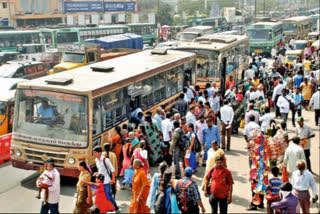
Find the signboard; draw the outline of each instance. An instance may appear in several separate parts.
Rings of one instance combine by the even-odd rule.
[[[122,14],[118,14],[118,22],[119,22],[123,23],[127,21],[125,20],[126,18],[125,14],[121,13]]]
[[[74,19],[73,15],[67,15],[66,19],[67,17],[67,25],[74,25]]]
[[[105,14],[104,15],[104,24],[111,24],[112,22],[112,14],[107,13]]]
[[[71,12],[69,13],[76,12],[104,12],[102,11],[109,12],[117,12],[121,11],[126,12],[134,12],[135,10],[135,6],[136,2],[112,2],[92,1],[65,1],[64,4],[65,12]]]

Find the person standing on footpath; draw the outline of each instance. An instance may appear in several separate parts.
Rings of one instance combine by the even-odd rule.
[[[218,205],[220,208],[220,213],[222,214],[226,214],[228,210],[228,206],[232,201],[232,195],[233,189],[232,185],[234,184],[231,172],[224,166],[224,158],[220,156],[217,156],[215,160],[216,166],[210,170],[209,171],[206,176],[205,179],[206,186],[205,187],[205,194],[206,196],[210,196],[209,199],[210,204],[212,209],[212,213],[216,214],[217,212],[218,214]],[[211,183],[210,190],[209,188],[209,184]]]
[[[115,175],[115,170],[109,158],[106,158],[102,156],[102,149],[100,146],[96,146],[93,150],[93,153],[95,157],[95,161],[97,169],[98,169],[98,173],[103,175],[104,177],[104,182],[103,180],[104,186],[104,190],[105,188],[106,194],[110,197],[107,197],[110,201],[115,209],[116,213],[119,213],[120,211],[115,200],[114,199],[112,191],[112,185],[115,184],[116,180]]]
[[[176,187],[178,206],[182,214],[197,214],[201,211],[199,211],[199,205],[203,214],[204,212],[205,214],[205,209],[202,203],[201,198],[197,184],[191,179],[193,172],[192,168],[188,167],[187,166],[184,172],[185,176],[177,182]]]
[[[210,118],[208,119],[207,120],[207,124],[208,128],[204,129],[202,134],[203,138],[202,141],[204,145],[204,155],[202,163],[202,166],[205,166],[205,162],[207,159],[207,152],[212,146],[212,142],[215,141],[218,143],[218,144],[220,148],[220,141],[221,141],[219,128],[215,125],[213,125],[213,122],[211,118]]]
[[[319,125],[320,111],[320,86],[318,86],[317,91],[317,92],[312,95],[309,105],[309,107],[310,109],[312,105],[315,111],[315,123],[317,127]]]
[[[60,189],[60,175],[57,169],[55,168],[53,159],[49,158],[49,159],[45,161],[45,164],[50,163],[53,165],[54,177],[55,177],[53,185],[49,187],[48,188],[49,193],[47,202],[49,203],[45,204],[44,205],[44,201],[42,201],[40,213],[42,214],[46,214],[50,212],[52,214],[59,214],[59,209]],[[37,186],[38,188],[41,184],[37,179]],[[44,198],[43,194],[42,197],[43,198]],[[41,192],[44,193],[44,191]]]
[[[222,145],[221,146],[223,150],[225,149],[230,150],[231,139],[232,121],[233,123],[234,113],[233,108],[230,106],[228,101],[226,100],[224,101],[224,105],[220,110],[220,116],[222,123],[221,133],[222,141],[221,140]],[[225,135],[227,132],[227,147],[226,149],[225,140]]]
[[[316,184],[312,174],[309,170],[306,169],[306,164],[304,160],[299,160],[296,165],[298,170],[294,171],[291,178],[291,182],[293,186],[294,189],[293,194],[297,197],[299,202],[299,206],[297,206],[297,213],[300,213],[300,206],[302,210],[302,212],[304,214],[310,213],[310,195],[309,190],[311,187],[312,191],[312,203],[316,203],[318,199],[317,190]]]
[[[296,134],[300,139],[300,145],[304,150],[307,166],[308,170],[311,172],[312,172],[311,167],[310,155],[311,141],[310,139],[315,137],[315,135],[311,127],[307,125],[304,123],[304,119],[303,117],[299,117],[297,120],[298,124],[299,124],[297,128],[296,129]]]

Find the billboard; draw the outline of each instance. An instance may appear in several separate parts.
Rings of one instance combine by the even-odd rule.
[[[135,10],[135,6],[136,2],[130,2],[126,1],[118,2],[88,1],[66,1],[65,0],[64,5],[65,12],[71,12],[69,13],[76,12],[104,12],[102,11],[109,12],[134,12]],[[104,4],[104,9],[103,7]]]

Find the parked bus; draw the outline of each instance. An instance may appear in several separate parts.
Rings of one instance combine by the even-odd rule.
[[[19,52],[19,59],[22,60],[27,60],[40,61],[42,53],[46,51],[47,49],[47,45],[43,44],[18,44],[17,47],[16,51]]]
[[[185,42],[191,41],[196,38],[202,36],[210,34],[213,34],[213,28],[209,26],[195,26],[193,27],[187,28],[177,35],[177,39],[180,41]]]
[[[249,38],[244,35],[225,35],[213,34],[197,38],[193,42],[187,43],[182,43],[175,49],[195,53],[197,54],[197,83],[202,89],[206,83],[216,82],[220,82],[220,80],[225,80],[221,73],[222,61],[223,57],[227,59],[226,70],[227,70],[226,75],[227,77],[231,75],[233,76],[235,81],[238,83],[242,80],[242,72],[248,67],[249,45]]]
[[[152,47],[157,40],[158,36],[158,32],[157,26],[156,24],[148,23],[131,23],[133,24],[128,24],[129,30],[132,33],[137,34],[143,37],[143,40],[144,44],[148,44]]]
[[[107,26],[90,27],[76,28],[65,28],[59,29],[57,30],[57,34],[56,47],[65,49],[69,46],[76,42],[83,42],[88,39],[91,39],[98,38],[106,36],[119,34],[128,33],[129,29],[129,27],[128,26],[120,25],[111,25]]]
[[[280,22],[259,22],[248,26],[247,31],[248,35],[250,39],[250,53],[254,53],[258,54],[269,55],[271,54],[271,49],[279,43],[281,38],[282,32],[282,23]]]
[[[61,175],[77,177],[79,172],[77,168],[79,161],[84,160],[92,166],[94,163],[93,148],[98,145],[102,145],[109,140],[107,133],[111,133],[116,125],[127,122],[130,113],[138,107],[145,107],[146,111],[154,111],[161,105],[169,105],[175,102],[182,91],[186,81],[195,82],[196,58],[195,54],[179,51],[159,51],[151,50],[141,52],[59,73],[46,77],[33,80],[28,83],[18,84],[16,95],[15,115],[11,149],[12,165],[17,168],[39,170],[46,158],[52,158]],[[50,109],[51,115],[44,116],[43,109]]]
[[[320,15],[318,14],[313,14],[315,15],[311,15],[312,25],[312,30],[315,31],[320,31],[320,20],[319,22],[320,18]]]
[[[16,51],[16,48],[18,44],[31,44],[40,43],[40,32],[38,31],[18,31],[12,30],[10,31],[0,31],[0,52]]]
[[[3,134],[11,133],[12,129],[13,118],[14,108],[14,103],[15,93],[17,86],[18,82],[28,81],[24,79],[14,78],[0,78],[0,90],[1,88],[0,97],[0,135],[5,135]]]
[[[216,32],[225,31],[229,29],[229,26],[226,19],[223,17],[213,17],[209,18],[199,18],[190,20],[188,24],[191,27],[199,25],[208,26],[214,27],[213,28],[214,32]]]
[[[296,39],[302,39],[306,38],[308,33],[312,31],[312,21],[310,17],[306,16],[296,16],[298,17],[293,17],[286,19],[283,20],[283,31],[287,39],[291,38],[292,37]]]

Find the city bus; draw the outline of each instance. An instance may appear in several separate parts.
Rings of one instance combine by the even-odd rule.
[[[42,41],[42,43],[47,44],[48,44],[49,48],[56,48],[57,34],[58,29],[42,28],[41,30],[40,28],[40,33]]]
[[[124,25],[110,25],[108,26],[88,27],[70,28],[66,28],[58,29],[57,32],[56,47],[59,48],[65,49],[69,46],[76,42],[83,42],[88,39],[93,39],[111,35],[123,34],[129,32],[129,27]]]
[[[193,26],[195,27],[190,27],[183,30],[183,32],[177,34],[177,40],[184,42],[192,41],[194,39],[198,37],[210,34],[213,34],[213,28],[209,26]]]
[[[13,30],[9,31],[0,31],[0,52],[9,52],[16,51],[17,45],[22,44],[31,44],[40,43],[40,32],[38,31],[33,30],[23,31],[18,31]]]
[[[226,78],[232,75],[237,83],[240,83],[242,80],[242,74],[244,70],[248,67],[249,45],[249,38],[244,35],[230,35],[212,34],[196,38],[193,42],[186,43],[182,43],[175,49],[195,53],[197,54],[197,84],[202,88],[204,88],[205,84],[209,82],[215,82],[219,83],[221,80],[225,81],[225,79],[221,72],[221,68],[223,64],[223,58],[226,58]]]
[[[134,23],[126,25],[129,27],[129,31],[132,33],[142,36],[144,44],[148,44],[152,47],[157,40],[158,36],[158,32],[157,26],[156,24],[148,23]]]
[[[313,14],[315,15],[311,15],[312,23],[312,30],[315,31],[320,31],[320,20],[319,22],[320,18],[320,15],[318,14]]]
[[[212,17],[210,18],[200,18],[189,20],[191,21],[187,24],[191,27],[199,25],[208,26],[214,27],[213,28],[214,32],[216,32],[225,31],[229,29],[229,26],[226,19],[223,17]]]
[[[161,105],[167,106],[175,103],[188,80],[191,84],[195,84],[196,62],[195,54],[181,51],[169,50],[148,50],[82,67],[33,80],[28,83],[18,84],[16,95],[13,134],[11,145],[12,163],[13,167],[31,170],[40,170],[44,160],[52,158],[61,175],[66,176],[77,177],[79,172],[77,166],[79,161],[84,160],[92,166],[94,165],[93,148],[98,145],[102,145],[108,141],[108,134],[113,132],[115,126],[128,122],[128,118],[131,112],[139,107],[153,112]],[[47,113],[46,117],[42,116],[45,108]]]
[[[282,23],[280,22],[259,22],[248,26],[247,31],[248,35],[250,39],[250,53],[253,53],[267,55],[271,55],[271,49],[279,43],[281,38],[282,32]]]
[[[283,20],[283,32],[285,35],[287,40],[288,40],[292,37],[296,39],[302,39],[306,38],[308,33],[312,31],[312,21],[310,17],[308,16],[296,16],[298,17],[293,17],[286,19]]]

